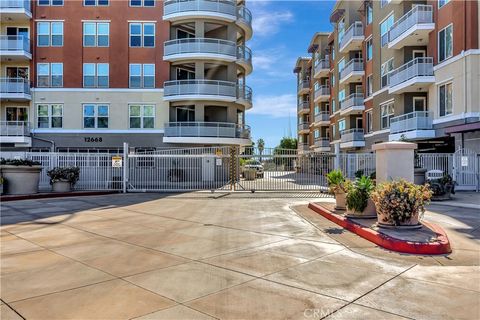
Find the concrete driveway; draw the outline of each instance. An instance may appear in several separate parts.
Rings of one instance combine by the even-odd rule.
[[[398,254],[385,251],[327,221],[306,208],[306,204],[316,199],[296,198],[295,193],[275,197],[262,193],[227,195],[192,193],[180,195],[135,194],[6,202],[1,205],[1,319],[157,319],[399,319],[410,318],[433,319],[480,319],[480,223],[477,210],[432,206],[425,218],[443,225],[451,238],[454,252],[451,256],[431,257]]]

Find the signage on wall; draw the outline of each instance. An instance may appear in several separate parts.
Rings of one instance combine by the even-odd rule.
[[[120,156],[112,156],[112,167],[115,168],[121,168],[122,166],[122,157]]]
[[[466,156],[462,156],[461,159],[461,166],[464,167],[468,167],[468,157]]]

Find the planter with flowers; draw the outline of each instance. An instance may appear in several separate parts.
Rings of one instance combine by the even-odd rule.
[[[52,192],[70,192],[75,184],[79,179],[80,168],[76,167],[57,167],[48,171],[47,174],[50,178],[50,183],[52,186]]]
[[[351,187],[351,181],[345,178],[340,170],[333,170],[327,174],[327,180],[330,192],[335,195],[336,204],[335,209],[338,210],[346,210],[346,195]]]
[[[33,194],[38,192],[38,189],[40,177],[40,173],[42,169],[40,162],[24,159],[0,159],[0,173],[3,178],[9,182],[6,189],[6,194],[18,195],[21,194]]]
[[[428,185],[416,185],[403,179],[396,181],[386,182],[377,186],[376,190],[372,192],[372,198],[376,206],[378,223],[376,224],[380,227],[394,228],[421,228],[420,221],[425,210],[425,206],[431,198],[432,193]]]
[[[362,176],[356,179],[346,196],[346,201],[347,211],[346,213],[348,217],[363,218],[377,218],[375,204],[370,196],[373,191],[375,187],[374,183],[372,179],[366,176]]]
[[[455,182],[452,177],[448,173],[441,178],[434,179],[430,179],[427,181],[432,191],[432,201],[436,201],[447,200],[451,199],[451,194],[455,194],[454,185],[455,187]]]

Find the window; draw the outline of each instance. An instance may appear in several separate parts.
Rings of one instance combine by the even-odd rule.
[[[438,44],[439,62],[441,62],[453,56],[453,25],[450,25],[440,31],[438,36],[439,38]]]
[[[59,47],[63,46],[63,22],[37,22],[37,46],[41,47],[45,47],[50,46]]]
[[[342,119],[338,121],[338,130],[341,132],[345,130],[346,126],[346,120],[344,119]]]
[[[129,69],[130,78],[129,85],[130,88],[155,88],[155,64],[130,64]]]
[[[384,129],[389,128],[390,126],[390,121],[391,119],[394,115],[394,104],[395,103],[391,102],[384,105],[381,105],[381,128]]]
[[[438,0],[438,8],[440,8],[444,6],[445,5],[451,1],[449,0]]]
[[[386,18],[380,25],[381,40],[381,44],[382,48],[384,46],[388,43],[388,33],[391,27],[394,23],[394,16],[393,14]]]
[[[439,88],[439,112],[440,116],[446,116],[452,114],[453,110],[453,103],[452,99],[453,85],[452,83],[445,83],[447,84],[440,85]]]
[[[335,59],[335,49],[332,45],[332,49],[331,53],[332,57],[332,61],[336,60]]]
[[[154,7],[155,5],[155,0],[130,0],[130,6],[133,7]]]
[[[370,61],[372,59],[373,55],[373,45],[372,38],[370,38],[366,43],[366,55],[367,61]]]
[[[195,107],[193,106],[183,106],[181,107],[177,107],[176,110],[176,121],[179,122],[191,122],[195,121]]]
[[[366,96],[369,97],[373,94],[373,88],[372,75],[368,75],[366,79]]]
[[[85,22],[83,25],[83,47],[109,47],[109,23],[105,23]]]
[[[63,63],[37,63],[37,87],[63,87]]]
[[[316,139],[320,138],[320,132],[317,128],[314,132],[314,138]]]
[[[314,114],[316,115],[320,113],[320,106],[319,105],[315,105],[314,108]]]
[[[336,125],[334,124],[332,124],[332,136],[335,136],[336,132]]]
[[[338,23],[338,42],[340,43],[342,40],[344,36],[345,30],[345,20],[343,17]]]
[[[109,0],[84,0],[83,3],[84,6],[109,6]]]
[[[338,64],[338,71],[339,73],[344,69],[345,65],[345,59],[343,59],[339,61]]]
[[[340,103],[345,100],[345,89],[341,90],[338,94],[338,100]]]
[[[83,127],[87,129],[92,128],[108,128],[109,106],[107,105],[85,104],[83,107]]]
[[[130,23],[130,47],[155,47],[155,23]]]
[[[97,63],[99,64],[91,63],[83,63],[83,87],[90,87],[109,88],[109,63]]]
[[[427,107],[426,102],[426,97],[413,97],[413,111],[426,111]]]
[[[64,4],[64,0],[38,0],[38,5],[41,6],[63,6]]]
[[[391,0],[381,0],[381,8],[382,8],[387,5],[387,4],[391,2]]]
[[[336,85],[335,84],[335,76],[332,72],[331,81],[332,86]]]
[[[366,8],[366,19],[367,25],[372,23],[373,21],[373,12],[372,3],[367,3]]]
[[[366,119],[366,130],[368,133],[373,131],[373,114],[371,110],[365,113]]]
[[[6,121],[12,121],[27,122],[28,120],[28,108],[26,107],[7,107],[6,110]]]
[[[37,107],[37,128],[62,128],[63,124],[63,104],[39,104]]]
[[[132,129],[149,129],[154,128],[154,124],[155,112],[154,105],[129,105],[129,127]]]
[[[335,99],[332,99],[332,104],[331,102],[332,106],[332,113],[335,113],[336,111],[336,103]]]
[[[382,64],[381,69],[381,88],[382,88],[389,85],[389,73],[393,70],[394,66],[394,61],[392,57],[391,59],[386,62]]]

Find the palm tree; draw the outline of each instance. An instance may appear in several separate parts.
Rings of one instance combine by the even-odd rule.
[[[260,157],[260,162],[262,162],[262,154],[264,150],[265,146],[265,143],[263,139],[261,138],[257,140],[257,146],[259,151]]]

